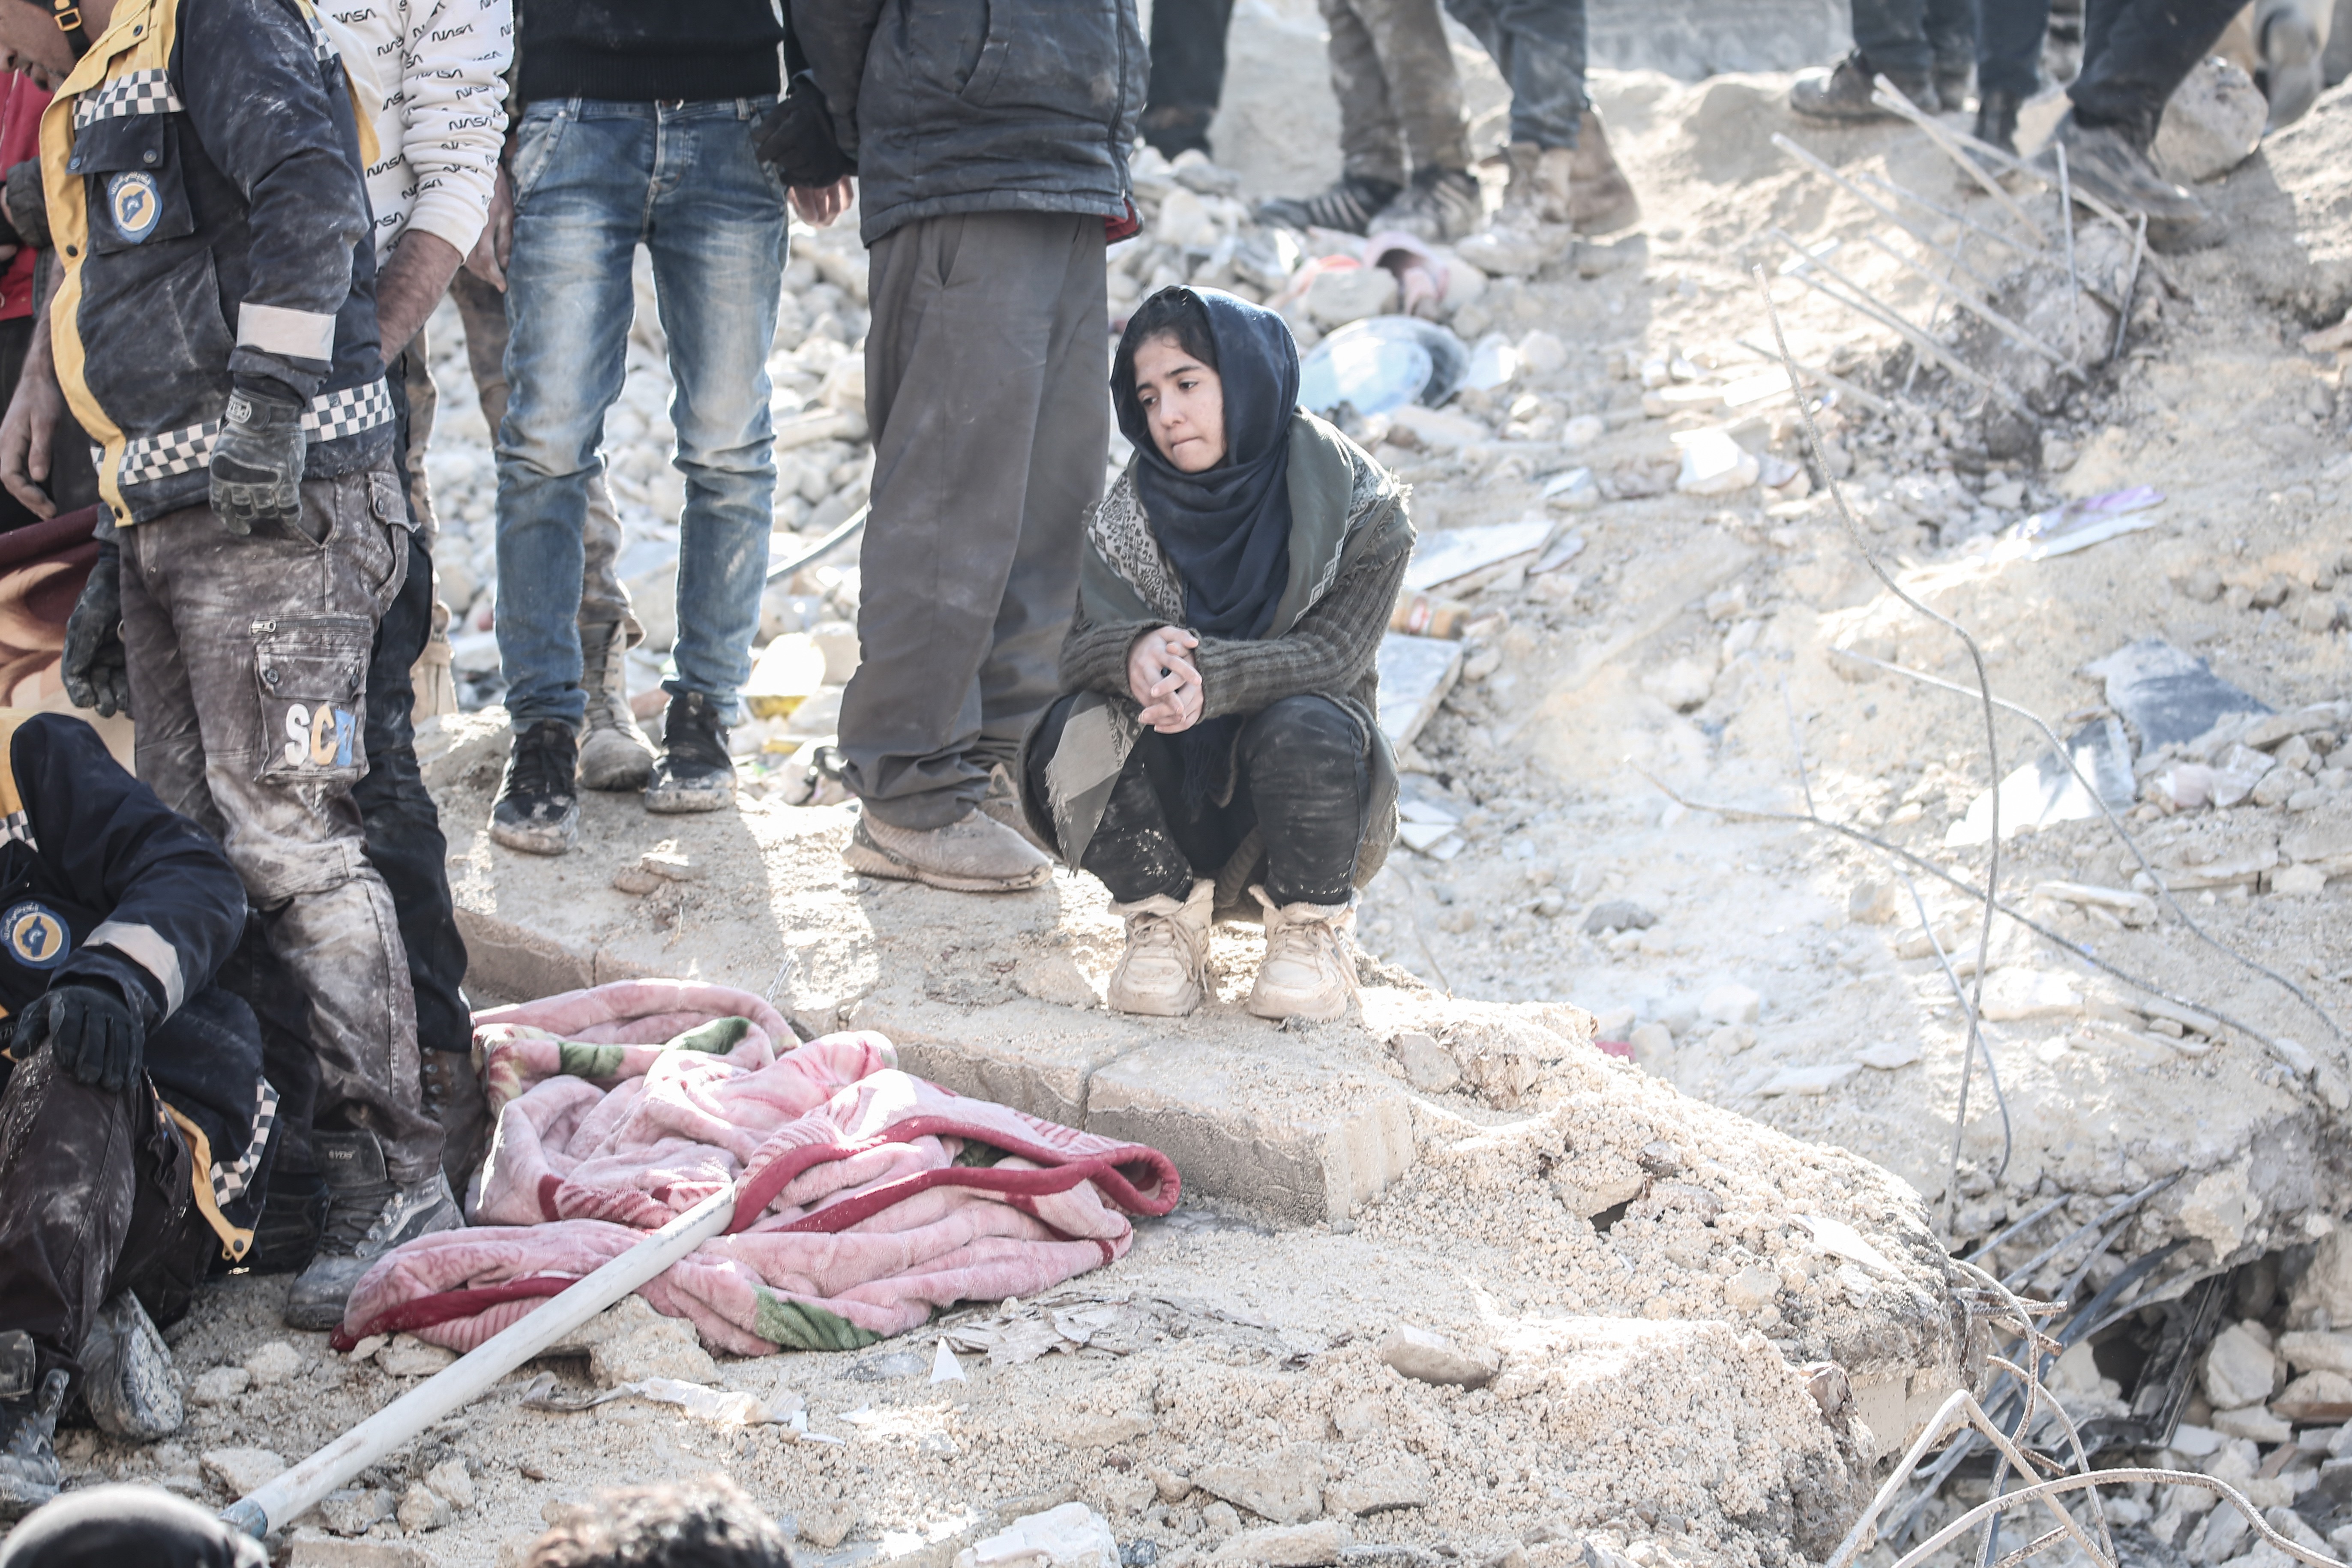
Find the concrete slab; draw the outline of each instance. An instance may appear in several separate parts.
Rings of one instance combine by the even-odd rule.
[[[1212,947],[1218,995],[1186,1020],[1139,1019],[1105,1012],[1098,998],[1123,935],[1093,879],[1066,876],[1030,892],[982,898],[856,877],[839,859],[855,818],[848,807],[796,808],[754,801],[709,816],[653,817],[632,795],[583,796],[579,847],[559,858],[518,855],[491,844],[485,826],[506,747],[502,713],[434,721],[419,749],[451,843],[450,879],[470,956],[469,984],[483,998],[521,999],[638,975],[675,975],[731,984],[769,996],[806,1033],[870,1027],[898,1044],[905,1067],[948,1087],[1065,1123],[1155,1144],[1175,1158],[1192,1192],[1235,1202],[1286,1222],[1342,1225],[1412,1166],[1414,1098],[1386,1045],[1401,1028],[1440,1033],[1471,1013],[1527,1013],[1553,1054],[1590,1040],[1589,1021],[1572,1009],[1456,1008],[1441,1018],[1433,994],[1391,985],[1368,985],[1362,1017],[1292,1033],[1249,1015],[1241,1007],[1263,938],[1251,926],[1221,930]],[[1465,1044],[1467,1077],[1477,1085],[1488,1047]]]

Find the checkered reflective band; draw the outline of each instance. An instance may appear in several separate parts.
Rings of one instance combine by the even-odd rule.
[[[12,839],[25,843],[37,852],[38,847],[26,813],[21,809],[0,815],[0,839]]]
[[[100,121],[137,114],[181,112],[183,106],[164,69],[141,69],[109,79],[91,91],[80,95],[75,101],[74,121],[77,131]]]
[[[127,441],[118,470],[119,484],[128,487],[177,476],[207,466],[221,426],[218,420]],[[312,439],[325,442],[357,435],[391,421],[394,414],[386,382],[380,378],[371,384],[320,395],[301,416],[301,426]]]
[[[233,1163],[225,1166],[216,1160],[209,1173],[215,1202],[225,1208],[244,1194],[266,1152],[278,1105],[279,1095],[265,1079],[257,1081],[256,1111],[244,1151]]]

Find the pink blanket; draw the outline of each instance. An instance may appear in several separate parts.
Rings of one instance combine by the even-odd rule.
[[[658,1311],[691,1320],[710,1348],[744,1354],[852,1347],[914,1328],[953,1302],[1027,1296],[1125,1255],[1133,1237],[1128,1215],[1169,1213],[1181,1192],[1178,1173],[1166,1156],[957,1095],[896,1069],[892,1047],[873,1033],[840,1033],[778,1052],[791,1031],[772,1007],[749,993],[674,981],[624,982],[476,1016],[497,1130],[489,1154],[467,1197],[474,1227],[422,1237],[382,1258],[355,1287],[336,1344],[404,1330],[458,1351],[470,1349],[710,1194],[740,1183],[730,1234],[707,1243],[640,1290]]]

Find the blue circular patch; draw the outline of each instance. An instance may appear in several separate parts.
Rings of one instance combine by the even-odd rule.
[[[114,174],[108,184],[110,211],[115,226],[123,237],[133,242],[142,241],[154,229],[160,216],[160,197],[154,175],[142,170]]]
[[[37,901],[26,900],[10,907],[0,918],[0,933],[4,935],[10,954],[22,965],[39,970],[52,969],[65,959],[71,948],[70,931],[59,916]]]

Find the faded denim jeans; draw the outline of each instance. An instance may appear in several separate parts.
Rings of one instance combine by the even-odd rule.
[[[1581,116],[1586,107],[1587,29],[1584,0],[1445,0],[1445,9],[1480,40],[1511,90],[1509,141],[1550,149],[1575,147]]]
[[[605,415],[623,388],[635,300],[631,271],[635,247],[648,247],[675,388],[670,408],[687,492],[681,519],[673,693],[700,691],[730,716],[748,673],[765,576],[775,474],[766,363],[772,339],[786,245],[785,189],[752,152],[751,128],[772,99],[667,104],[570,100],[534,102],[521,113],[509,167],[517,209],[509,277],[508,408],[498,430],[498,638],[515,729],[554,719],[579,730],[584,720],[578,630],[590,483],[604,471],[600,448]]]

